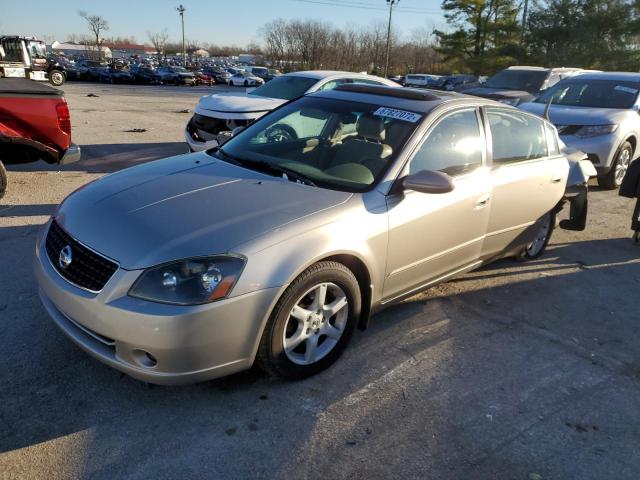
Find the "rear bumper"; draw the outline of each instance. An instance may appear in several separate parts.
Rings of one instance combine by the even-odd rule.
[[[63,165],[73,163],[79,161],[81,157],[81,150],[80,146],[72,143],[65,153],[59,161],[60,164]]]

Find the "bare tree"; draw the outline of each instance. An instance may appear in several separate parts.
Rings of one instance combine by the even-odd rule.
[[[158,59],[166,55],[166,47],[168,42],[169,36],[167,29],[166,28],[159,32],[147,32],[148,37],[157,53]]]
[[[103,41],[102,34],[109,29],[108,21],[103,17],[99,15],[91,15],[84,11],[78,11],[79,15],[88,23],[89,29],[93,34],[95,38],[95,42],[94,44],[97,49],[99,56],[101,53],[101,49]]]

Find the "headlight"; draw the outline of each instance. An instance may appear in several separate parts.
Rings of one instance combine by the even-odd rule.
[[[228,256],[219,256],[215,257],[204,257],[182,260],[150,268],[143,272],[131,288],[129,292],[129,296],[155,302],[179,305],[192,305],[203,304],[226,298],[231,291],[241,273],[246,261],[243,258]]]
[[[498,100],[499,102],[512,106],[517,106],[519,103],[519,99],[515,98],[503,98]]]
[[[613,133],[617,130],[618,125],[596,125],[592,126],[583,126],[574,134],[578,137],[584,138],[591,137]]]

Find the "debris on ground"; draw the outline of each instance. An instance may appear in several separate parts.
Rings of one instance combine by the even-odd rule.
[[[147,129],[141,128],[132,128],[134,129],[124,130],[124,132],[129,133],[143,133],[147,131]]]
[[[96,98],[100,96],[92,93],[90,93],[85,96],[87,97],[96,97]]]
[[[190,110],[188,109],[182,109],[184,110],[179,110],[175,112],[177,113],[190,113]]]

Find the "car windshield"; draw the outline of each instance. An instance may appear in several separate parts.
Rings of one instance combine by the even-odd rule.
[[[212,155],[235,164],[303,183],[337,190],[357,192],[368,190],[375,184],[402,150],[407,139],[420,123],[421,114],[367,104],[321,98],[303,97],[261,118],[233,137],[220,148],[208,151]]]
[[[548,90],[535,101],[539,103],[548,103],[551,98],[552,104],[583,107],[625,109],[631,108],[637,99],[640,88],[640,82],[607,80],[582,79],[576,77],[559,82]]]
[[[318,82],[317,79],[300,76],[289,76],[285,75],[276,78],[250,92],[249,94],[263,97],[290,100],[304,95],[312,86]]]
[[[544,70],[540,71],[534,70],[515,70],[505,69],[488,79],[484,86],[486,87],[500,89],[524,91],[531,93],[536,93],[541,89],[548,75],[548,71]]]

